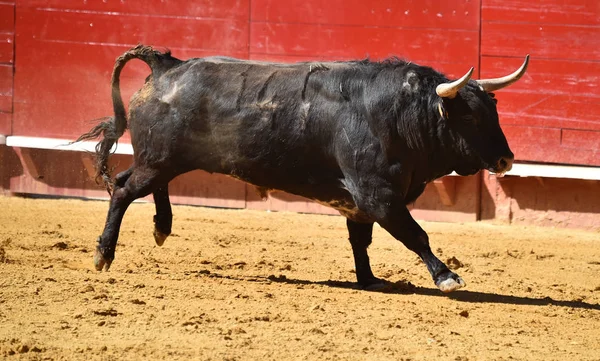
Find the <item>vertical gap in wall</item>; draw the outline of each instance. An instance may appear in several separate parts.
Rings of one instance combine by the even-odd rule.
[[[16,62],[16,41],[17,33],[16,35],[17,9],[17,4],[14,0],[13,13],[13,39],[12,46],[13,50],[12,65],[12,85],[11,108],[11,112],[9,128],[9,135],[13,134],[14,127],[15,111],[15,84]]]
[[[482,194],[484,186],[483,185],[483,179],[485,171],[480,171],[477,175],[476,189],[475,214],[475,220],[477,221],[481,221],[482,217],[482,200],[483,196]]]
[[[478,57],[478,62],[477,66],[478,70],[478,78],[481,78],[481,70],[482,56],[481,52],[482,32],[482,12],[483,2],[486,0],[480,0],[479,3],[478,25],[478,47],[477,51]]]
[[[248,0],[248,11],[247,28],[248,26],[247,33],[248,33],[247,40],[247,59],[250,59],[250,50],[251,48],[250,44],[251,38],[251,24],[252,4],[252,0]],[[248,194],[249,190],[248,189],[249,187],[247,183],[244,183],[244,209],[248,209],[248,201],[249,203]]]
[[[483,0],[479,0],[478,26],[478,40],[477,44],[478,48],[477,50],[478,58],[477,70],[478,78],[481,78],[481,72],[482,56],[481,52],[482,32],[482,14]],[[476,214],[476,220],[479,221],[482,219],[482,207],[484,187],[483,182],[484,182],[483,175],[484,171],[480,171],[477,183],[477,187]]]

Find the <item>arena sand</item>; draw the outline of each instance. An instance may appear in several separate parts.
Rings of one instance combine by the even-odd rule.
[[[466,289],[447,295],[438,292],[420,259],[376,225],[370,253],[374,272],[392,283],[383,293],[356,290],[351,252],[343,217],[175,206],[173,234],[162,247],[156,247],[152,238],[154,205],[134,203],[125,215],[115,261],[109,273],[93,271],[92,254],[105,219],[108,203],[100,201],[27,199],[0,196],[0,356],[12,360],[132,360],[137,359],[272,360],[600,360],[600,233],[571,230],[498,226],[484,223],[463,224],[421,223],[430,236],[432,247],[443,261],[448,261],[467,282]]]

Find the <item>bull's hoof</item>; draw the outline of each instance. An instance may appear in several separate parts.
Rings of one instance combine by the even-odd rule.
[[[380,291],[384,289],[389,286],[389,283],[384,280],[374,277],[367,280],[358,282],[359,285],[361,289],[369,291]]]
[[[448,293],[457,290],[466,286],[466,284],[462,278],[454,273],[449,271],[439,276],[436,282],[437,287],[444,293]]]
[[[165,234],[161,232],[157,229],[155,228],[153,233],[155,240],[155,241],[158,246],[162,246],[169,235],[170,234]]]
[[[94,264],[95,268],[98,272],[103,270],[108,271],[111,265],[112,261],[112,259],[108,259],[103,256],[99,249],[96,249],[95,253],[94,254]]]

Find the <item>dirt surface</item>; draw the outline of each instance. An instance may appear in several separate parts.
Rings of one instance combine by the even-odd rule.
[[[135,203],[125,215],[115,262],[109,272],[94,272],[92,258],[95,241],[102,228],[109,203],[97,201],[27,199],[0,197],[0,356],[9,360],[28,359],[80,360],[181,359],[230,360],[600,360],[600,234],[580,231],[471,224],[421,223],[430,235],[433,250],[467,281],[466,289],[447,295],[440,294],[418,258],[377,226],[370,252],[374,273],[394,283],[384,293],[355,290],[353,264],[344,221],[341,217],[174,206],[174,233],[160,249],[152,239],[154,205]]]

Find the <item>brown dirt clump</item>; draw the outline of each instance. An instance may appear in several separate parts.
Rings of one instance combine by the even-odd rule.
[[[162,247],[157,247],[152,236],[154,205],[134,203],[125,216],[115,260],[109,272],[95,272],[92,261],[95,241],[102,228],[108,206],[106,202],[71,200],[47,200],[0,197],[0,359],[133,360],[137,359],[272,360],[597,360],[600,356],[600,234],[582,231],[469,224],[422,223],[440,259],[451,261],[468,285],[464,290],[446,295],[436,289],[421,261],[377,226],[370,252],[374,273],[390,282],[381,292],[360,291],[354,287],[355,273],[344,221],[341,217],[175,206],[173,232]]]

